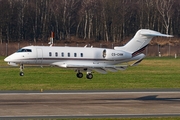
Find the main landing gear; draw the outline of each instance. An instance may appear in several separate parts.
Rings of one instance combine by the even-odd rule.
[[[86,78],[88,79],[92,79],[93,78],[93,74],[91,73],[87,73]]]
[[[20,76],[24,76],[24,71],[23,73],[24,65],[22,64],[20,64]]]
[[[93,77],[93,76],[92,72],[87,71],[86,78],[88,79],[92,79]],[[77,74],[75,75],[79,78],[82,78],[83,77],[83,73],[80,72],[80,70],[77,70]]]
[[[82,78],[83,76],[83,72],[82,74],[79,70],[79,72],[76,73],[78,74],[76,74],[78,78]]]

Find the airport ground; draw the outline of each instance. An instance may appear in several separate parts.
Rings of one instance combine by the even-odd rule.
[[[0,103],[1,107],[0,112],[0,119],[44,119],[62,119],[69,118],[67,119],[82,118],[90,118],[88,119],[97,118],[153,118],[157,117],[166,118],[174,117],[178,118],[180,115],[179,110],[180,112],[180,90],[174,90],[168,91],[164,90],[158,91],[150,90],[148,91],[88,91],[64,92],[60,91],[54,92],[46,92],[42,93],[36,92],[6,92],[0,94]]]
[[[179,90],[180,86],[179,82],[180,78],[180,58],[148,58],[144,59],[140,65],[133,67],[129,67],[127,70],[114,73],[109,72],[108,74],[103,75],[98,73],[94,73],[94,77],[91,81],[85,78],[81,79],[76,78],[75,72],[72,70],[62,69],[54,67],[36,67],[25,66],[25,76],[21,77],[19,75],[19,67],[8,67],[3,61],[3,57],[1,57],[0,64],[0,86],[1,94],[0,92],[1,116],[10,119],[15,118],[24,118],[31,119],[38,118],[40,119],[45,118],[49,119],[80,118],[110,118],[149,118],[147,117],[153,118],[172,119],[179,119],[180,106],[179,105],[180,101]]]

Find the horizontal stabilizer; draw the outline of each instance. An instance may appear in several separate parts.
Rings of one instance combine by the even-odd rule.
[[[142,30],[140,33],[141,35],[146,36],[150,36],[155,37],[155,36],[168,37],[173,37],[173,35],[162,34],[162,33],[156,31],[148,30]]]

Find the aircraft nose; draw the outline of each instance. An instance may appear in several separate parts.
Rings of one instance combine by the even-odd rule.
[[[5,62],[9,62],[10,61],[10,57],[6,57],[4,60]]]

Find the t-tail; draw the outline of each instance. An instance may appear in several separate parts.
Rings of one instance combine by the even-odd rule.
[[[118,50],[122,50],[132,53],[133,57],[136,53],[138,53],[145,49],[145,47],[149,44],[153,37],[159,36],[166,37],[174,37],[171,35],[163,34],[159,32],[147,29],[142,29],[138,30],[134,37],[125,45],[121,47],[114,47],[114,49]]]
[[[174,37],[171,35],[163,34],[159,32],[147,29],[140,29],[130,41],[125,45],[121,47],[114,47],[115,50],[122,50],[128,52],[132,54],[132,58],[128,61],[137,60],[132,64],[130,65],[133,66],[137,65],[142,61],[145,56],[142,52],[143,52],[143,51],[150,42],[151,41],[153,37],[159,36],[164,37]]]

